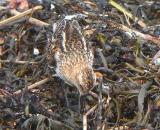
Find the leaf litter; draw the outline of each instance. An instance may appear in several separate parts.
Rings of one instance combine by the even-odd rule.
[[[10,0],[10,3],[7,1],[0,1],[0,79],[0,129],[23,129],[40,130],[48,129],[55,130],[59,129],[70,130],[96,130],[111,130],[115,129],[126,130],[160,129],[160,113],[159,109],[160,105],[160,96],[159,92],[160,82],[159,56],[160,44],[160,40],[159,36],[160,32],[159,18],[160,14],[160,2],[156,1],[130,1],[124,0],[116,2],[112,0],[107,1],[103,0],[98,1],[94,0],[87,0],[83,1],[79,0],[70,0],[50,1],[44,0],[40,1],[36,0],[32,1],[28,0],[27,6],[23,1],[14,4],[13,8],[9,8],[9,4],[15,2],[16,1]],[[55,23],[63,17],[67,17],[71,15],[76,16],[88,44],[92,48],[95,57],[94,62],[94,69],[97,76],[103,78],[103,81],[97,80],[97,86],[92,89],[89,96],[87,96],[86,113],[80,114],[78,108],[78,92],[76,88],[65,83],[54,75],[54,70],[49,69],[46,60],[47,43],[52,34],[50,25]],[[24,4],[22,9],[20,4]]]

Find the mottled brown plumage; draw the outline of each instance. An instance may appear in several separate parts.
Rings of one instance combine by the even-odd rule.
[[[81,32],[81,28],[76,20],[69,20],[63,19],[62,21],[58,23],[56,27],[54,27],[53,32],[53,34],[51,42],[49,46],[48,59],[49,66],[53,66],[55,63],[55,70],[58,77],[59,77],[69,84],[77,87],[81,95],[87,94],[90,89],[95,85],[96,78],[92,68],[93,62],[93,55],[91,49],[87,47],[86,42]]]

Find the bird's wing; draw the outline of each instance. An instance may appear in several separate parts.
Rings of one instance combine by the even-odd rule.
[[[50,45],[50,51],[53,55],[53,53],[57,54],[56,52],[58,51],[63,53],[67,53],[74,52],[74,51],[82,54],[83,53],[86,57],[86,59],[92,67],[93,63],[93,55],[91,51],[91,48],[88,47],[88,45],[86,45],[86,42],[84,36],[82,35],[81,28],[76,20],[72,20],[64,19],[62,20],[55,25],[57,26],[53,26],[53,34],[52,39]]]
[[[82,34],[81,29],[77,21],[75,20],[69,20],[63,19],[57,26],[55,30],[54,35],[55,45],[59,47],[60,47],[61,51],[65,52],[72,51],[83,51],[81,50],[87,51],[86,41],[85,40]]]

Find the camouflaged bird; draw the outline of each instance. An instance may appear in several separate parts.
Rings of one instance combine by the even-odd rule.
[[[49,44],[48,61],[50,67],[52,67],[55,63],[55,67],[56,75],[69,84],[77,87],[81,95],[87,94],[90,89],[95,86],[96,78],[92,67],[93,63],[93,58],[94,58],[91,50],[88,46],[87,48],[86,42],[81,32],[81,28],[76,20],[70,20],[64,19],[55,26],[57,27],[53,27],[53,33],[52,38]]]

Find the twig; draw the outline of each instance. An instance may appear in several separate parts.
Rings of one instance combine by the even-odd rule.
[[[39,62],[29,61],[23,61],[15,60],[17,61],[7,60],[0,60],[0,63],[10,63],[23,64],[28,64],[26,63],[31,64],[37,64]]]
[[[99,105],[96,105],[90,109],[87,113],[83,115],[83,130],[87,130],[87,117],[90,113],[94,112],[94,111],[97,107]]]
[[[83,130],[87,130],[87,115],[83,115]]]
[[[142,122],[142,117],[143,119],[142,115],[143,117],[144,107],[144,101],[147,94],[147,92],[148,88],[152,85],[153,81],[152,79],[151,81],[147,81],[147,82],[141,85],[141,89],[138,96],[138,124],[141,124]]]
[[[47,23],[32,17],[31,18],[30,16],[28,21],[32,24],[43,27],[43,26],[47,26],[51,25]],[[21,14],[21,13],[14,9],[9,10],[10,14],[13,15],[17,15]],[[5,7],[1,6],[0,7],[1,8],[5,9]]]
[[[28,90],[30,90],[39,86],[49,81],[49,78],[46,78],[33,84],[29,86],[28,85]],[[15,92],[14,91],[13,95],[18,95],[22,93],[22,90],[19,90]]]
[[[0,27],[7,26],[9,24],[22,19],[26,16],[32,13],[37,10],[39,10],[43,8],[42,6],[37,6],[33,8],[18,14],[14,16],[9,18],[2,21],[0,21]]]
[[[109,0],[109,4],[110,4],[123,13],[125,14],[123,15],[126,15],[134,21],[136,22],[137,20],[137,22],[140,26],[144,28],[145,26],[146,28],[146,24],[141,20],[139,20],[139,18],[134,16],[133,14],[120,5],[114,1],[113,0]]]
[[[152,107],[151,102],[148,103],[148,108],[146,114],[145,114],[141,124],[141,126],[144,126],[146,124],[150,117],[151,111],[151,105]]]
[[[152,41],[154,43],[158,45],[160,45],[160,37],[155,37],[148,34],[144,34],[138,31],[127,27],[127,26],[120,24],[119,24],[115,22],[110,20],[106,20],[107,24],[109,24],[111,27],[119,29],[126,32],[133,33],[137,36],[142,38],[146,40]]]
[[[92,107],[89,111],[85,112],[87,113],[83,115],[83,130],[87,130],[87,116],[95,111],[95,110],[98,106],[97,103],[96,105]],[[105,97],[102,101],[102,103],[106,100]]]
[[[29,20],[30,23],[35,25],[43,27],[44,26],[49,26],[49,24],[47,23],[32,17],[30,17]],[[11,11],[10,9],[10,14],[15,15],[17,15],[21,13],[13,9]]]

